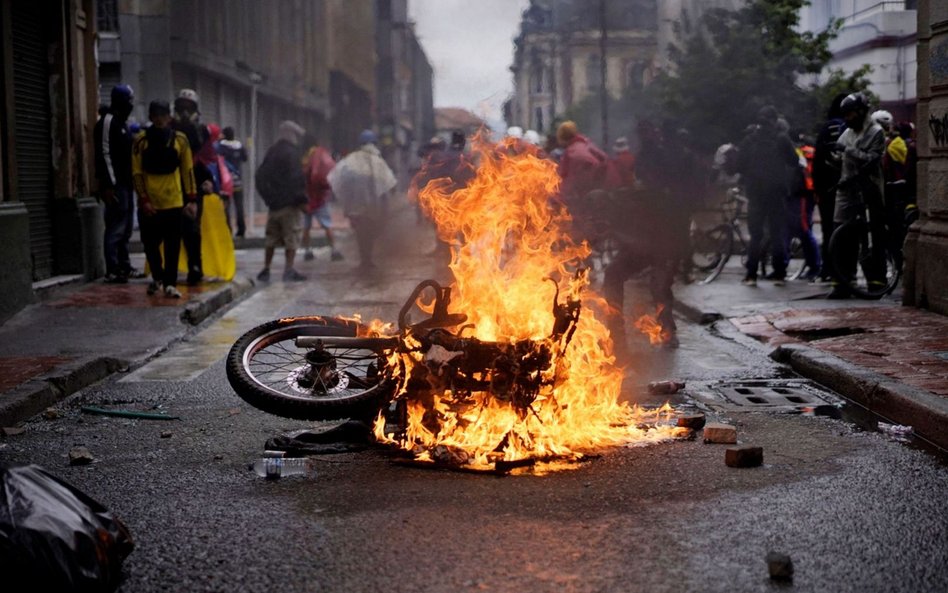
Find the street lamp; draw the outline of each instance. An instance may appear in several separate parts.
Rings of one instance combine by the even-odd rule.
[[[255,181],[256,159],[256,148],[258,109],[258,86],[264,78],[256,71],[250,73],[249,80],[251,84],[250,93],[250,133],[247,144],[249,169],[248,174],[248,183],[244,190],[248,209],[248,221],[249,233],[253,236],[255,228],[256,193]]]

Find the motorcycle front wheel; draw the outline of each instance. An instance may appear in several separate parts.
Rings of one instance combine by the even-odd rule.
[[[238,339],[230,350],[226,360],[226,373],[231,386],[240,397],[256,408],[278,416],[302,420],[330,420],[346,418],[364,419],[377,413],[393,394],[394,387],[387,361],[393,342],[391,338],[356,338],[360,333],[360,323],[344,319],[312,316],[288,318],[272,321],[251,329]],[[305,343],[297,346],[297,338],[303,338]]]

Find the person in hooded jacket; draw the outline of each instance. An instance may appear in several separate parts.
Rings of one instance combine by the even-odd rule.
[[[134,94],[130,85],[120,84],[112,88],[110,104],[94,127],[95,169],[101,199],[105,208],[104,252],[106,264],[105,283],[126,283],[129,277],[137,274],[131,265],[128,246],[133,230],[134,201],[131,162],[132,136],[128,128],[127,121],[133,107]]]
[[[328,181],[351,223],[356,237],[360,261],[357,271],[361,273],[371,273],[377,270],[374,260],[374,246],[384,227],[383,223],[387,214],[389,193],[397,186],[397,179],[377,148],[378,137],[373,131],[366,129],[360,135],[358,140],[360,147],[338,162],[328,176]]]
[[[559,171],[562,182],[560,192],[565,203],[581,198],[593,190],[616,186],[619,182],[614,178],[610,178],[609,156],[587,137],[580,133],[576,124],[571,121],[565,121],[557,128],[557,141],[564,151],[559,162]]]
[[[786,203],[790,193],[792,176],[799,165],[799,158],[790,137],[779,129],[779,116],[775,107],[767,105],[758,111],[757,124],[739,144],[736,165],[748,197],[748,227],[750,238],[747,250],[746,274],[742,283],[747,286],[756,286],[765,231],[769,233],[773,271],[768,277],[777,286],[784,286],[786,276],[786,240],[787,218]]]

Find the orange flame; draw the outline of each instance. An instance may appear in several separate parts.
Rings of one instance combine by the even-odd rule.
[[[600,447],[660,441],[679,435],[681,430],[661,423],[671,418],[671,407],[648,411],[619,401],[623,373],[615,365],[609,332],[590,306],[583,307],[574,335],[563,355],[549,337],[554,324],[553,303],[557,288],[549,279],[557,279],[560,293],[575,301],[583,290],[583,302],[602,301],[589,288],[587,275],[574,273],[591,251],[585,243],[577,244],[568,234],[570,215],[551,201],[560,184],[556,164],[532,151],[517,151],[506,145],[499,150],[475,138],[476,176],[462,189],[453,190],[450,178],[431,181],[417,195],[422,208],[435,222],[439,238],[451,244],[452,312],[464,312],[473,328],[465,333],[481,340],[509,342],[532,340],[548,344],[554,353],[555,384],[541,391],[526,414],[486,393],[471,393],[469,405],[459,407],[448,389],[424,403],[409,400],[407,435],[397,443],[386,431],[382,415],[375,424],[376,438],[412,450],[418,460],[430,460],[449,450],[455,462],[472,467],[487,467],[499,459],[511,461],[527,458],[577,458]],[[404,357],[406,368],[422,363],[420,355]]]
[[[666,332],[658,321],[658,317],[660,316],[663,310],[663,305],[658,305],[655,315],[644,314],[633,322],[633,326],[642,333],[648,336],[650,344],[655,345],[665,344],[671,337],[670,333]]]

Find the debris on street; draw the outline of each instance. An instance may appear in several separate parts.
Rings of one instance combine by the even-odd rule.
[[[688,414],[682,415],[677,418],[677,427],[688,428],[694,430],[700,430],[705,426],[706,420],[705,415],[700,413]]]
[[[724,444],[737,444],[736,432],[736,428],[731,425],[720,423],[707,423],[704,428],[703,436],[705,443]]]
[[[743,468],[757,467],[763,464],[763,448],[756,446],[745,445],[743,446],[730,447],[726,449],[725,456],[725,462],[728,467]]]
[[[793,580],[794,570],[792,559],[786,554],[775,552],[769,552],[766,559],[771,580],[788,582]]]
[[[145,412],[130,410],[115,410],[102,408],[91,406],[84,406],[80,409],[83,413],[130,418],[157,420],[179,420],[180,416],[172,416],[163,411],[161,412]]]
[[[94,458],[90,451],[85,446],[79,446],[70,450],[69,457],[70,465],[76,466],[81,465],[87,465],[93,462]]]

